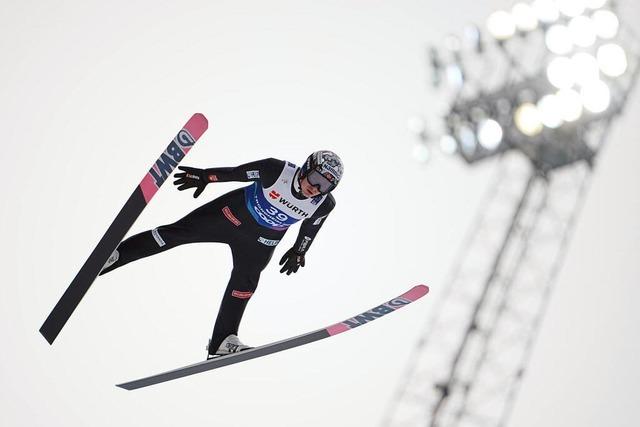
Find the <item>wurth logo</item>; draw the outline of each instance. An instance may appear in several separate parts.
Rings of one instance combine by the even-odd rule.
[[[279,202],[284,205],[288,208],[295,213],[299,214],[304,217],[308,217],[310,215],[309,214],[285,199],[281,197],[280,196]]]
[[[275,200],[276,199],[280,198],[281,194],[274,190],[273,190],[269,193],[269,197]]]

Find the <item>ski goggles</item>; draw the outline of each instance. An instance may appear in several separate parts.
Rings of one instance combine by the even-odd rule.
[[[323,174],[316,170],[311,170],[306,177],[310,185],[314,186],[323,194],[329,193],[331,191],[336,187],[337,183],[334,182],[335,178],[328,173],[323,175]]]

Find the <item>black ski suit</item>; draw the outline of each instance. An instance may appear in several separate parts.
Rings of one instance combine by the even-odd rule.
[[[275,230],[260,224],[249,211],[247,192],[250,186],[231,191],[198,208],[176,222],[137,234],[121,242],[117,249],[119,257],[115,263],[102,271],[100,275],[104,274],[138,259],[159,253],[183,244],[201,242],[217,242],[229,245],[232,253],[233,269],[218,313],[209,347],[209,353],[213,354],[229,334],[238,334],[238,329],[246,306],[257,287],[261,271],[268,265],[275,248],[287,230]],[[279,178],[285,167],[295,167],[291,163],[271,158],[245,164],[234,168],[212,168],[206,170],[212,181],[226,182],[230,181],[255,182],[263,188],[269,188]],[[294,248],[299,253],[305,254],[327,216],[335,206],[335,200],[329,193],[311,216],[303,220]],[[292,195],[299,199],[304,198],[295,188],[292,181]]]

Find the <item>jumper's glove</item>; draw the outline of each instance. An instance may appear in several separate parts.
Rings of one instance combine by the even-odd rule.
[[[174,185],[178,186],[178,190],[182,191],[191,188],[197,188],[192,197],[196,198],[203,192],[207,184],[216,179],[213,179],[207,174],[205,169],[201,169],[183,166],[178,166],[182,173],[176,173],[174,178],[178,179],[174,181]]]
[[[296,252],[293,247],[284,254],[279,263],[279,265],[284,265],[280,271],[282,273],[286,272],[287,276],[298,271],[299,267],[304,267],[305,263],[305,259],[304,254]]]

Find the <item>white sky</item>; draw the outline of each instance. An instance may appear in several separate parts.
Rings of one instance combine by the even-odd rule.
[[[458,161],[441,159],[425,168],[410,160],[411,137],[404,127],[408,116],[428,110],[437,100],[427,98],[424,53],[426,43],[438,43],[448,32],[461,32],[465,22],[480,22],[495,8],[509,6],[510,1],[243,1],[146,1],[4,2],[0,16],[0,122],[5,168],[0,221],[3,279],[0,288],[0,425],[109,426],[222,424],[236,426],[361,426],[379,422],[419,331],[431,308],[491,175],[491,163],[470,171]],[[422,282],[431,285],[432,295],[365,328],[298,349],[137,392],[118,390],[114,384],[201,360],[230,270],[229,250],[221,245],[188,245],[134,264],[97,280],[52,348],[37,332],[40,325],[153,160],[191,114],[202,111],[210,120],[210,129],[182,163],[194,166],[228,166],[270,156],[301,162],[313,149],[328,148],[339,152],[346,164],[346,176],[335,194],[338,204],[309,253],[305,269],[290,278],[279,274],[275,260],[294,242],[296,227],[279,246],[245,315],[240,337],[249,344],[258,345],[325,326],[363,311]],[[636,390],[640,380],[638,322],[640,233],[639,148],[636,134],[640,95],[635,94],[603,153],[510,423],[519,426],[633,426],[639,417]],[[239,184],[210,186],[198,201],[165,185],[132,228],[132,233],[170,222]],[[627,21],[638,22],[640,8],[631,0],[623,4]]]

